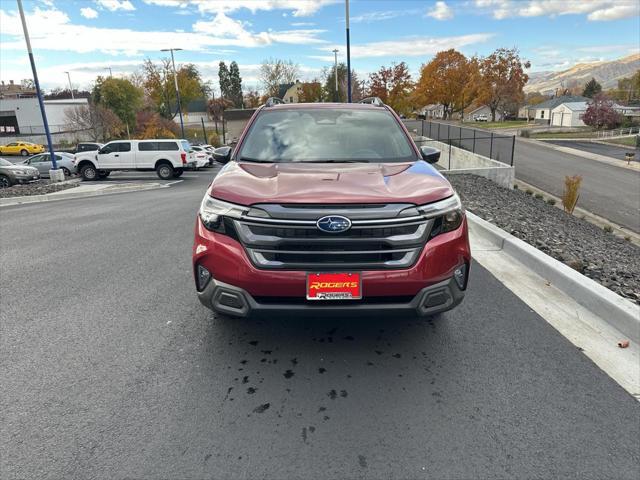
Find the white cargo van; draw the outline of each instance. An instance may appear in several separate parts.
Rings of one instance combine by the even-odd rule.
[[[151,140],[119,140],[110,142],[104,145],[96,152],[89,152],[75,155],[75,162],[77,170],[84,180],[94,180],[108,176],[111,171],[124,170],[155,171],[160,178],[164,180],[179,177],[183,172],[193,161],[188,140],[172,139],[153,139]]]

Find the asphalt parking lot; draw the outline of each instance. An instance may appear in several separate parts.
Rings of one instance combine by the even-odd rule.
[[[0,209],[0,369],[1,397],[0,474],[1,478],[274,478],[530,478],[631,479],[640,476],[640,404],[478,264],[473,265],[468,296],[459,308],[434,320],[386,318],[269,319],[258,321],[217,318],[196,300],[190,262],[193,227],[196,211],[213,171],[185,172],[181,182],[161,189]]]

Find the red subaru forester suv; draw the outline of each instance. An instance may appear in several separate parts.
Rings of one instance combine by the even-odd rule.
[[[409,313],[425,316],[449,310],[462,301],[467,284],[471,256],[465,214],[459,199],[447,180],[431,164],[437,161],[441,152],[429,147],[418,148],[394,111],[375,98],[359,104],[282,104],[270,99],[250,120],[235,149],[223,147],[215,151],[215,158],[225,164],[206,192],[196,220],[193,265],[198,296],[203,305],[223,314],[242,317],[273,312],[348,314]]]

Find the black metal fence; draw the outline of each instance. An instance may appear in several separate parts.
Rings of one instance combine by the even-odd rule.
[[[405,125],[418,143],[431,140],[445,143],[450,147],[457,147],[512,166],[514,165],[515,142],[515,135],[503,135],[485,130],[426,120],[404,120]],[[422,139],[419,137],[427,137]]]

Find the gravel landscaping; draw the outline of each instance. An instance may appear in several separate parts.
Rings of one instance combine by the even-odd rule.
[[[640,248],[633,244],[617,237],[592,224],[564,212],[556,207],[549,205],[543,200],[527,194],[523,191],[506,189],[487,179],[473,175],[447,175],[466,208],[482,218],[494,224],[615,292],[640,305]]]
[[[50,184],[48,180],[39,180],[35,182],[27,184],[19,184],[6,188],[0,189],[0,198],[4,198],[24,196],[40,195],[60,191],[76,187],[80,184],[77,182],[70,182]]]

